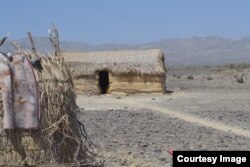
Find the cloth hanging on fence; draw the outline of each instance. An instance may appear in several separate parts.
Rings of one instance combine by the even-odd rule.
[[[13,87],[12,70],[10,65],[7,59],[4,55],[0,53],[0,86],[2,94],[3,110],[4,111],[0,111],[0,112],[4,112],[4,127],[8,127],[8,123],[12,124],[14,122],[13,119],[12,115],[14,115],[14,111],[13,107],[14,101]]]
[[[4,57],[2,56],[0,63],[0,73],[2,89],[2,93],[4,109],[4,129],[16,129],[14,128],[23,129],[35,129],[38,127],[39,107],[40,109],[39,102],[39,97],[38,84],[37,84],[33,69],[29,61],[25,56],[19,55],[14,55],[12,63],[4,62]]]

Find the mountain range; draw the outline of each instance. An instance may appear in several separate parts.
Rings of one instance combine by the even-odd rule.
[[[232,39],[224,38],[216,36],[211,36],[207,37],[193,37],[182,39],[166,39],[158,41],[151,42],[139,44],[107,44],[91,45],[87,43],[66,41],[61,41],[61,47],[63,51],[93,51],[114,50],[137,49],[146,49],[159,48],[163,50],[165,57],[165,61],[168,66],[179,66],[202,65],[216,65],[236,63],[250,63],[250,37],[246,37],[239,39]],[[42,37],[34,37],[35,44],[37,49],[42,52],[51,52],[51,47],[48,38]],[[30,44],[27,38],[16,40],[23,48],[30,48]],[[1,47],[1,51],[5,51],[13,49],[8,42]]]

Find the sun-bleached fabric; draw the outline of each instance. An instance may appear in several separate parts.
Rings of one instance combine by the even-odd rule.
[[[3,111],[0,111],[0,112],[4,112],[4,128],[7,127],[13,127],[14,121],[14,100],[12,76],[12,71],[9,63],[8,62],[7,58],[0,54],[0,86],[2,94],[3,107]]]
[[[15,55],[13,58],[13,62],[10,63],[12,64],[7,66],[10,68],[5,67],[7,65],[0,62],[1,69],[0,72],[0,76],[2,79],[2,91],[4,110],[4,129],[16,129],[14,128],[23,129],[34,129],[38,127],[39,107],[39,96],[38,87],[32,66],[31,65],[26,57],[21,55]]]

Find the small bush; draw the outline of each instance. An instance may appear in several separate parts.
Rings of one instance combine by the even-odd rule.
[[[208,77],[205,79],[210,80],[212,80],[214,78],[210,76],[206,76]]]
[[[178,80],[179,79],[181,78],[181,75],[178,75],[176,76]]]
[[[245,75],[243,74],[240,76],[236,76],[236,79],[237,83],[245,83],[244,78]]]
[[[192,80],[195,78],[191,75],[190,74],[187,78],[187,79]]]
[[[167,88],[166,91],[166,93],[173,93],[175,92],[171,89]]]

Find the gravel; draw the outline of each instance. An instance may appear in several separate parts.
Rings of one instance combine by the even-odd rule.
[[[148,110],[137,110],[133,111],[123,110],[101,111],[88,111],[84,110],[78,115],[81,121],[83,121],[90,137],[92,141],[96,144],[98,152],[105,161],[105,166],[135,166],[139,167],[144,166],[156,167],[171,166],[172,160],[168,152],[171,147],[175,150],[250,150],[250,139],[243,137],[201,126],[190,123],[174,118],[169,117],[166,115]]]

